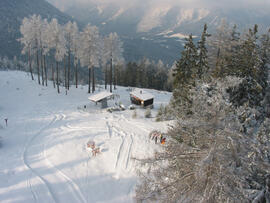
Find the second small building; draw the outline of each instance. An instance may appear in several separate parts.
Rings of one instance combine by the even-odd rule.
[[[153,107],[154,97],[153,95],[144,90],[136,88],[137,89],[135,89],[131,92],[130,93],[130,99],[133,104],[139,105],[145,107],[149,107],[147,106]]]

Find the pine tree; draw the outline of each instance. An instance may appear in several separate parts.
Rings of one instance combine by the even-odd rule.
[[[234,76],[239,75],[238,71],[239,71],[238,67],[240,62],[239,62],[240,44],[241,43],[240,38],[240,34],[237,30],[237,26],[235,25],[234,25],[231,31],[230,42],[227,42],[229,45],[228,51],[225,58],[226,67],[227,67],[225,71],[224,70],[224,74]]]
[[[208,52],[206,47],[206,43],[207,37],[210,37],[211,35],[207,33],[207,24],[205,24],[204,27],[203,32],[202,32],[200,41],[198,43],[198,48],[197,48],[199,53],[198,54],[198,78],[201,79],[202,79],[203,73],[206,73],[209,69],[207,53]]]
[[[177,112],[183,111],[182,107],[185,106],[185,107],[191,105],[190,94],[190,88],[194,86],[195,84],[197,73],[197,62],[198,58],[197,49],[193,42],[193,38],[191,34],[187,40],[186,38],[186,43],[184,47],[184,50],[182,51],[180,60],[176,63],[176,68],[174,71],[174,87],[172,104],[176,111]],[[188,108],[184,108],[184,109],[189,111]]]

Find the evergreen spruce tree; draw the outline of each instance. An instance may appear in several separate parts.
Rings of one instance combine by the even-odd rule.
[[[210,37],[210,34],[207,33],[207,24],[205,24],[204,27],[203,32],[202,32],[200,41],[198,43],[198,74],[198,78],[201,79],[202,79],[203,73],[207,72],[209,69],[209,67],[207,57],[207,51],[208,53],[206,46],[206,41],[207,37]]]
[[[228,67],[227,75],[237,75],[239,63],[239,57],[238,57],[240,50],[240,34],[237,30],[237,26],[235,25],[234,25],[231,32],[231,38],[229,52],[228,56],[226,58],[227,67]]]
[[[176,115],[179,115],[179,111],[180,112],[184,110],[190,111],[186,107],[192,105],[191,104],[190,96],[191,98],[190,91],[191,87],[194,87],[197,74],[197,60],[198,58],[197,49],[193,42],[193,40],[192,33],[187,40],[186,38],[186,43],[184,47],[184,50],[182,51],[180,60],[176,63],[176,67],[174,71],[174,84],[173,99],[171,103],[173,107],[176,111]],[[187,113],[192,113],[190,112],[184,112]]]

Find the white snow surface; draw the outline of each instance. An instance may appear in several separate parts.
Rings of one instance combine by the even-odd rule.
[[[70,202],[132,202],[134,197],[136,184],[139,180],[136,173],[136,169],[144,169],[131,157],[142,158],[152,156],[154,152],[163,148],[148,139],[149,132],[155,129],[166,131],[169,123],[163,122],[155,122],[153,118],[148,119],[144,118],[145,109],[137,109],[137,119],[132,118],[133,111],[129,110],[110,113],[99,108],[88,100],[87,86],[81,86],[77,89],[72,86],[67,94],[61,87],[61,95],[57,94],[51,83],[46,87],[38,85],[36,81],[32,81],[30,76],[26,73],[10,71],[6,72],[0,71],[0,135],[2,139],[0,149],[0,202],[25,202],[29,203],[34,202],[61,202],[65,203]],[[168,104],[171,93],[148,90],[156,97],[152,114],[155,115],[160,104]],[[115,93],[120,94],[120,99],[109,102],[110,107],[116,102],[121,102],[128,107],[130,103],[128,88],[118,87]],[[89,140],[93,140],[102,152],[94,157],[86,145]],[[4,118],[8,118],[8,126],[4,123]],[[100,91],[104,90],[99,86]]]

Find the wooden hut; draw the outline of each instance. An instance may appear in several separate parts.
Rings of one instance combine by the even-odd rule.
[[[106,91],[102,91],[104,92],[100,92],[90,96],[91,97],[88,97],[89,100],[96,103],[97,105],[97,103],[101,103],[101,108],[106,108],[108,107],[107,100],[112,98],[113,97],[113,93],[108,92]]]
[[[133,104],[140,105],[144,107],[151,106],[152,108],[154,100],[154,96],[146,91],[141,89],[137,89],[137,88],[133,90],[130,94],[130,99]]]

